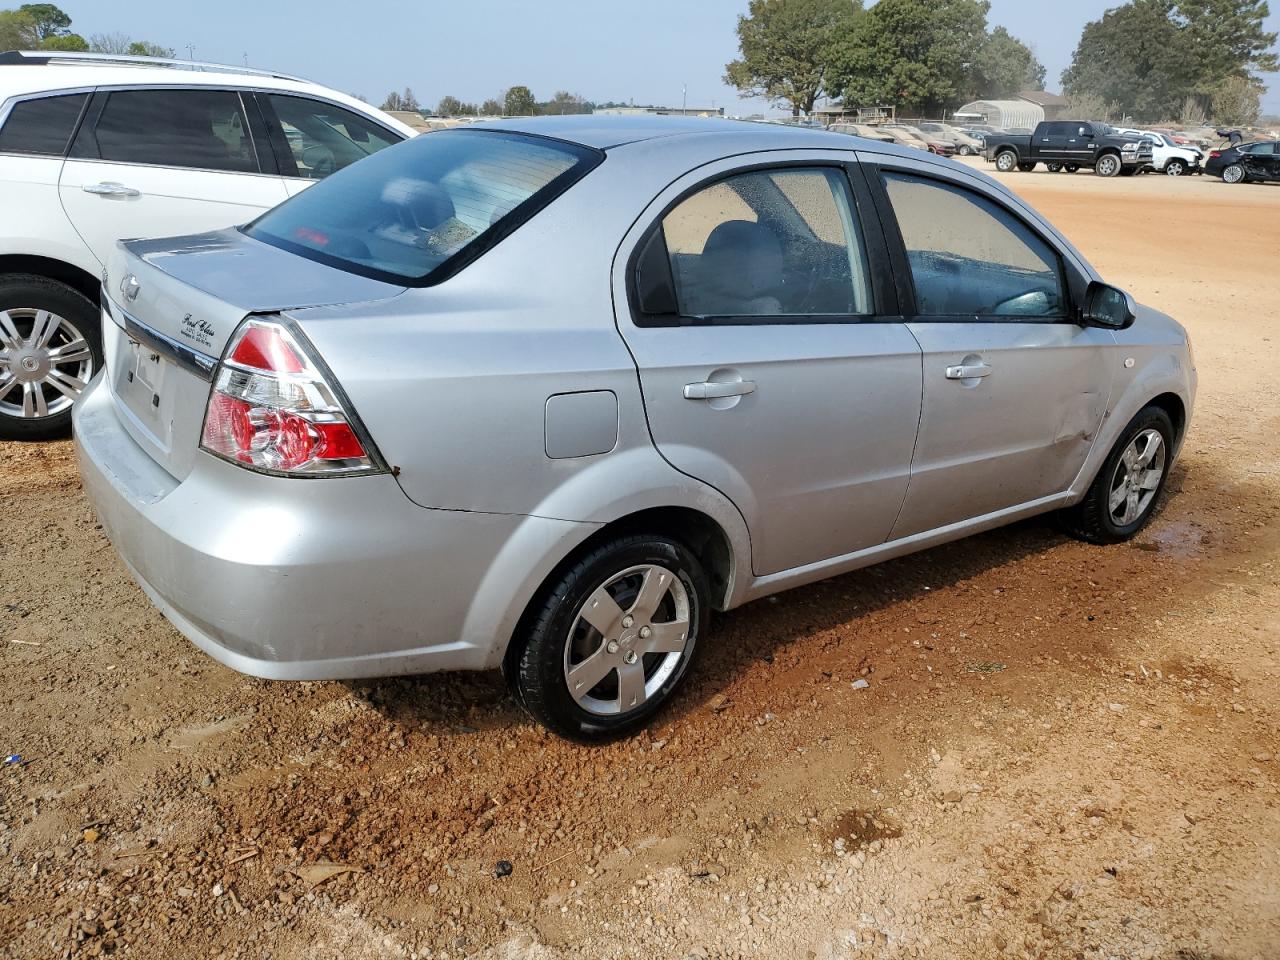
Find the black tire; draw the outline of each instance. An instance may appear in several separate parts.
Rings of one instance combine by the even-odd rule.
[[[967,145],[961,145],[958,150],[959,155],[964,156],[973,156],[976,152],[973,148]]]
[[[1046,163],[1046,169],[1053,174],[1063,170],[1063,164],[1056,162]]]
[[[623,736],[643,727],[669,700],[689,670],[708,619],[708,584],[699,560],[680,542],[663,536],[631,535],[597,546],[550,582],[516,638],[508,661],[507,678],[519,702],[533,718],[558,735],[581,742],[599,742]],[[642,668],[647,682],[656,682],[660,669],[669,671],[658,687],[638,707],[606,716],[577,701],[568,686],[569,646],[585,639],[594,649],[587,657],[605,654],[607,641],[614,639],[578,620],[589,598],[620,574],[642,566],[652,566],[677,576],[687,604],[688,629],[677,659],[668,662],[664,653],[631,654],[631,647],[644,634],[624,629],[616,639],[623,645],[614,656],[629,657]],[[621,697],[621,672],[613,668],[582,694],[584,699],[604,704],[604,698],[590,698],[590,694],[606,688],[614,693],[616,707]],[[658,616],[680,619],[675,582],[664,592]],[[618,607],[627,612],[624,578]],[[652,625],[670,621],[652,619]]]
[[[1037,165],[1035,162],[1024,162],[1018,164],[1018,171],[1026,173],[1033,172]]]
[[[1137,175],[1141,172],[1138,168],[1130,167],[1122,167],[1119,173],[1120,177],[1132,177]]]
[[[1069,174],[1073,174],[1077,172],[1081,168],[1075,164],[1066,164],[1063,168],[1065,172]]]
[[[1232,184],[1243,183],[1247,181],[1247,175],[1244,167],[1240,164],[1231,164],[1222,170],[1222,178],[1225,183]]]
[[[1171,457],[1176,437],[1170,415],[1161,407],[1147,406],[1134,417],[1122,433],[1106,459],[1082,501],[1078,504],[1059,512],[1059,518],[1065,530],[1082,541],[1101,545],[1118,543],[1131,539],[1146,525],[1154,514],[1168,477]],[[1110,508],[1109,498],[1116,489],[1123,457],[1130,444],[1150,429],[1159,433],[1164,448],[1158,452],[1162,459],[1162,471],[1153,494],[1136,518],[1127,523],[1119,523]]]
[[[20,336],[31,334],[34,320],[25,313],[31,311],[47,311],[65,322],[55,332],[52,344],[70,344],[75,334],[87,344],[89,359],[87,375],[83,377],[83,384],[104,365],[99,309],[79,292],[64,284],[38,275],[22,274],[0,274],[0,312],[15,311],[11,319]],[[34,405],[37,395],[46,407],[62,405],[61,409],[44,416],[23,416],[24,399],[25,385],[11,382],[11,390],[0,399],[0,439],[34,441],[48,440],[69,435],[72,411],[63,394],[43,379],[34,386],[32,394]],[[0,341],[0,370],[16,370],[19,356],[24,364],[42,362],[24,350],[19,353]],[[83,364],[67,362],[61,367],[63,374],[72,369],[77,373],[85,372]]]
[[[1174,158],[1169,160],[1166,164],[1163,172],[1167,175],[1176,177],[1184,175],[1187,170],[1186,162],[1178,158]]]
[[[996,154],[995,159],[996,168],[1001,172],[1010,172],[1019,167],[1016,151],[1010,150],[1002,150]]]
[[[1119,156],[1113,153],[1108,153],[1098,157],[1094,169],[1095,174],[1105,178],[1109,178],[1117,176],[1123,168],[1123,166]]]

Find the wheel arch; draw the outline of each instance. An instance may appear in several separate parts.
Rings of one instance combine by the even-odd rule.
[[[0,275],[15,274],[27,274],[39,276],[65,284],[78,292],[96,306],[100,304],[101,280],[78,266],[55,258],[26,254],[0,254]]]

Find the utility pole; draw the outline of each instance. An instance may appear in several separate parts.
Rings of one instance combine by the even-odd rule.
[[[189,60],[194,60],[194,54],[195,46],[189,42],[186,46],[189,56]]]
[[[682,109],[681,113],[683,117],[687,112],[687,84],[682,84]]]
[[[243,59],[243,63],[246,68],[249,66],[248,59],[248,55],[246,51],[242,55]]]

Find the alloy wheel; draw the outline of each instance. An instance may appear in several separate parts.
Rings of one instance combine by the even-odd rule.
[[[1239,164],[1233,164],[1225,169],[1223,173],[1223,180],[1228,183],[1235,184],[1244,181],[1244,170]]]
[[[672,677],[687,651],[691,619],[690,595],[679,575],[657,564],[634,565],[612,576],[587,597],[571,625],[564,652],[564,678],[571,696],[582,709],[597,716],[617,716],[638,709]]]
[[[1149,428],[1137,434],[1126,447],[1116,466],[1112,479],[1108,499],[1108,511],[1113,522],[1120,527],[1130,526],[1146,513],[1155,497],[1165,470],[1167,459],[1166,445],[1159,431]]]
[[[25,419],[40,419],[57,415],[72,406],[83,392],[92,376],[94,364],[92,350],[82,334],[72,323],[51,311],[35,308],[11,308],[0,312],[0,415]]]
[[[1105,156],[1098,161],[1097,168],[1097,172],[1104,177],[1110,177],[1119,171],[1119,161],[1110,156]]]

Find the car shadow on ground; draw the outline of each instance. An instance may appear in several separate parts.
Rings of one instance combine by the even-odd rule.
[[[788,645],[808,637],[836,631],[865,629],[867,620],[891,608],[902,608],[901,621],[881,624],[883,636],[919,626],[913,608],[927,597],[943,597],[967,582],[1004,568],[1023,578],[1019,564],[1076,542],[1061,531],[1051,515],[1030,519],[753,602],[728,613],[715,615],[685,688],[655,720],[656,725],[670,724],[701,708],[759,662],[769,663]],[[532,723],[510,694],[504,679],[498,672],[436,674],[346,683],[349,690],[392,721],[446,736]],[[1177,465],[1151,525],[1139,537],[1139,542],[1157,531],[1170,513],[1180,516],[1190,504],[1168,495],[1180,491],[1186,474],[1183,464]],[[1131,550],[1133,546],[1098,547],[1080,546],[1086,551]],[[1197,475],[1197,484],[1214,486],[1213,478]]]

